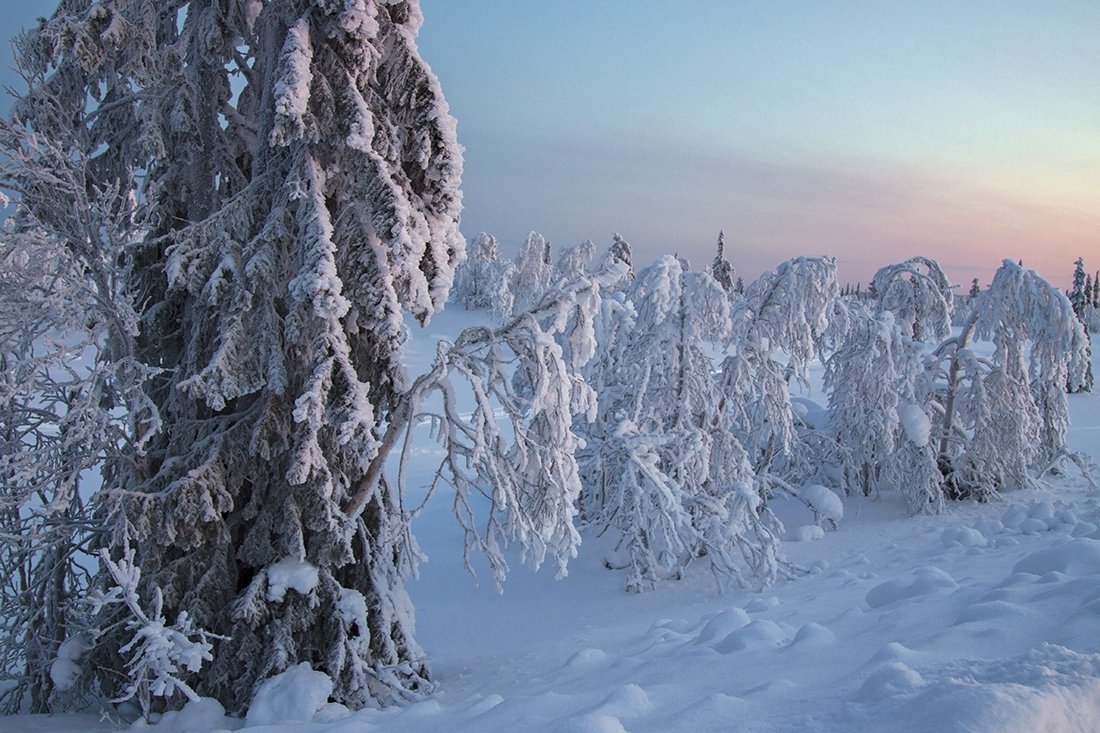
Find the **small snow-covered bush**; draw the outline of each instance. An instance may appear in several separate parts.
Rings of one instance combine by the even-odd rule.
[[[101,563],[115,583],[105,592],[93,591],[89,596],[93,611],[97,616],[107,607],[120,606],[123,618],[116,622],[133,635],[118,651],[127,656],[126,669],[128,678],[122,695],[112,702],[136,701],[147,718],[152,708],[152,697],[171,698],[178,692],[193,703],[201,699],[183,678],[198,673],[204,662],[212,660],[213,639],[218,637],[196,627],[186,611],[180,611],[175,623],[169,625],[162,613],[162,596],[159,588],[155,589],[151,603],[147,609],[137,594],[142,572],[134,561],[134,551],[126,545],[124,556],[115,562],[105,550],[100,553]],[[68,667],[62,667],[62,674],[72,674]]]

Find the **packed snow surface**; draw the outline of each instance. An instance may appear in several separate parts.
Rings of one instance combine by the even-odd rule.
[[[407,706],[351,712],[325,702],[327,679],[307,667],[295,667],[263,689],[246,721],[228,718],[214,701],[195,702],[149,729],[158,733],[250,729],[265,733],[419,733],[497,731],[599,732],[716,731],[925,731],[983,733],[1100,731],[1100,495],[1072,468],[1040,490],[1003,492],[1001,500],[987,503],[951,503],[943,516],[908,517],[900,497],[841,497],[830,487],[806,488],[803,497],[775,503],[788,529],[784,551],[804,572],[763,591],[719,587],[702,566],[645,594],[625,594],[622,575],[603,566],[613,549],[607,538],[588,533],[567,577],[557,582],[551,572],[530,573],[517,560],[501,595],[494,592],[487,567],[475,565],[483,584],[473,583],[462,565],[462,536],[445,495],[436,496],[413,527],[429,559],[409,588],[418,612],[418,638],[431,663],[437,691]],[[1100,395],[1071,395],[1071,447],[1100,457]],[[0,717],[0,731],[43,733],[118,730],[96,716]],[[445,312],[409,345],[414,370],[433,350],[431,335],[453,335],[471,315]],[[288,562],[269,583],[308,593],[304,569]],[[426,479],[439,453],[426,434],[415,449]],[[808,504],[838,522],[839,530],[817,525]],[[905,428],[910,440],[927,439],[917,420]],[[357,615],[359,599],[348,597],[342,612]]]

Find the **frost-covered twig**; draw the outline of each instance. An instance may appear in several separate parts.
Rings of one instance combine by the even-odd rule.
[[[128,677],[122,695],[114,699],[115,703],[136,699],[146,718],[151,710],[153,697],[171,698],[177,691],[191,701],[199,700],[199,696],[183,678],[185,673],[198,674],[204,662],[212,660],[213,639],[225,638],[196,627],[186,611],[181,611],[173,624],[168,625],[162,613],[162,595],[159,588],[154,589],[150,606],[146,609],[138,595],[141,571],[134,561],[134,551],[127,544],[123,557],[115,562],[106,550],[100,552],[101,564],[115,583],[104,592],[94,590],[89,596],[92,614],[100,615],[106,607],[121,606],[126,619],[118,621],[133,636],[118,652],[129,657],[125,667]]]

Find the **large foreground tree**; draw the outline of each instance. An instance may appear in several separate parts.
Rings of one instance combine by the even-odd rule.
[[[23,63],[33,69],[25,106],[52,105],[76,131],[72,149],[95,153],[84,169],[88,191],[110,190],[137,208],[104,212],[108,218],[126,217],[133,236],[106,267],[127,266],[123,293],[141,305],[140,323],[104,345],[108,361],[134,357],[142,366],[142,394],[162,423],[131,425],[128,460],[110,465],[95,505],[108,535],[99,541],[119,561],[131,547],[141,572],[140,595],[171,619],[183,611],[195,623],[221,635],[211,668],[192,686],[240,710],[260,680],[304,660],[333,677],[335,698],[355,706],[397,698],[427,681],[422,655],[412,638],[412,611],[401,582],[417,556],[401,497],[381,469],[390,447],[384,436],[404,407],[410,382],[401,358],[405,312],[425,323],[445,299],[465,247],[459,233],[461,153],[440,87],[414,46],[421,19],[417,2],[303,0],[65,0],[24,45]],[[99,673],[96,683],[109,695],[125,693],[125,624],[109,618],[92,654]],[[29,115],[27,135],[56,135]]]

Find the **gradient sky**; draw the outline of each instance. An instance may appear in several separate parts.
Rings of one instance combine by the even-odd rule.
[[[712,257],[717,232],[725,230],[728,256],[747,279],[799,253],[837,255],[843,280],[868,280],[877,267],[919,253],[939,259],[955,282],[987,281],[1002,258],[1022,259],[1057,284],[1067,285],[1076,256],[1100,269],[1100,2],[749,2],[690,0],[670,4],[618,0],[421,0],[425,16],[419,47],[443,83],[466,153],[464,233],[488,230],[510,245],[534,228],[562,246],[590,238],[603,248],[618,230],[633,244],[638,262],[677,250],[701,267]]]
[[[1020,259],[1057,284],[1067,286],[1077,256],[1100,270],[1100,2],[853,1],[703,0],[657,3],[634,0],[424,0],[420,51],[439,76],[466,149],[463,230],[467,237],[489,230],[512,252],[530,229],[538,230],[561,248],[589,238],[603,249],[617,230],[632,243],[639,265],[669,251],[687,255],[698,268],[710,261],[718,231],[725,230],[728,256],[746,280],[799,254],[833,254],[839,259],[841,280],[866,282],[879,266],[917,254],[935,257],[964,287],[975,276],[985,284],[1002,258]],[[0,26],[10,35],[54,7],[48,0],[0,0]]]

